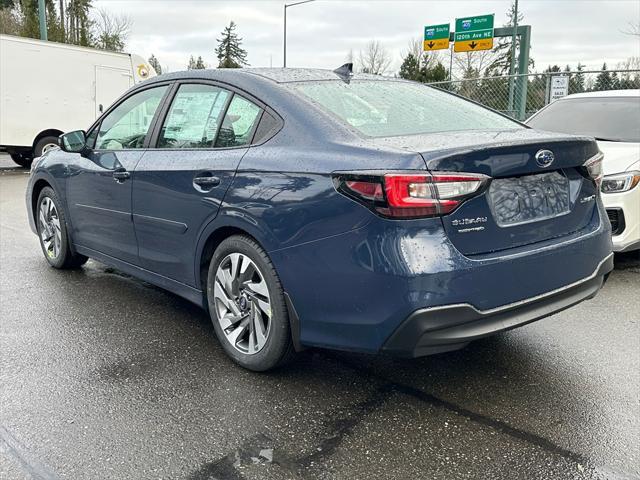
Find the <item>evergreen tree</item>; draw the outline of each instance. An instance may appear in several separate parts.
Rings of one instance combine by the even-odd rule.
[[[408,53],[404,59],[400,67],[399,76],[404,79],[409,80],[419,80],[420,74],[420,67],[417,59],[412,53]]]
[[[205,69],[206,67],[201,56],[198,56],[197,60],[191,55],[188,63],[187,70]]]
[[[596,91],[607,90],[611,88],[612,79],[609,72],[607,69],[606,61],[603,65],[601,73],[599,73],[596,79],[595,84],[593,90]]]
[[[620,89],[620,80],[618,75],[617,72],[613,72],[611,76],[611,83],[608,89],[612,90],[616,90]]]
[[[148,63],[152,66],[158,75],[162,75],[162,69],[161,65],[159,61],[155,56],[153,53],[149,59],[148,58]]]
[[[429,59],[427,52],[417,58],[413,52],[408,52],[404,58],[399,72],[399,76],[404,79],[426,83],[444,81],[448,78],[448,72],[442,63],[434,57]]]
[[[236,25],[232,20],[227,28],[226,26],[221,34],[223,38],[217,39],[218,47],[214,50],[219,61],[218,68],[240,68],[249,64],[246,60],[247,52],[241,47],[242,39],[235,34]]]
[[[498,40],[498,44],[493,51],[497,57],[491,64],[488,69],[494,72],[498,75],[504,75],[509,74],[510,70],[511,57],[513,48],[511,35],[508,37],[502,37]],[[515,24],[515,4],[513,1],[507,13],[507,21],[504,27],[513,27]],[[517,55],[520,48],[520,37],[516,35],[516,60],[514,73],[522,73],[518,71]],[[520,25],[524,17],[523,11],[519,11],[517,24]],[[529,58],[529,67],[534,67],[534,60]]]
[[[92,0],[69,0],[67,7],[67,28],[66,28],[68,43],[84,46],[92,46],[93,35],[91,31],[93,24],[90,18],[90,13]]]
[[[580,93],[585,91],[585,82],[584,73],[582,73],[584,69],[584,65],[579,62],[576,68],[576,73],[570,77],[569,90],[569,94],[576,93]]]
[[[130,20],[125,16],[112,15],[105,10],[99,10],[96,16],[91,0],[45,0],[45,14],[47,21],[47,35],[49,40],[59,42],[119,51],[123,51],[130,24]],[[35,38],[40,38],[38,8],[38,0],[0,0],[0,33]]]
[[[442,63],[439,60],[435,65],[431,66],[424,64],[420,71],[420,81],[427,83],[444,81],[447,79],[448,73],[446,69]]]

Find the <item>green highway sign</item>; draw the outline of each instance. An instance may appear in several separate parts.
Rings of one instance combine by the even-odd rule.
[[[462,52],[480,50],[485,50],[493,48],[494,26],[494,14],[471,17],[465,17],[456,19],[456,24],[454,39],[454,52]]]
[[[449,24],[442,24],[438,25],[425,26],[423,46],[424,51],[443,49],[449,48],[450,26]]]

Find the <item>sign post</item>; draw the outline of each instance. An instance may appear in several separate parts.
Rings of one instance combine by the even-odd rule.
[[[493,48],[494,28],[494,14],[460,18],[456,19],[454,41],[454,52],[464,52],[482,50],[488,50]]]
[[[450,26],[449,24],[441,24],[437,25],[425,26],[424,32],[423,51],[429,51],[449,48]]]

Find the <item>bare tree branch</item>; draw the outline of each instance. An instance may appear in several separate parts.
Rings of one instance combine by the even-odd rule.
[[[126,40],[130,32],[132,24],[131,18],[125,15],[113,15],[103,9],[98,9],[94,25],[95,30],[96,44],[97,47],[105,50],[122,51],[125,46]]]
[[[409,42],[407,51],[401,56],[405,59],[409,53],[417,60],[417,68],[418,70],[423,67],[429,69],[437,63],[440,59],[440,51],[424,52],[423,40],[419,37],[414,37]]]
[[[640,23],[635,23],[629,22],[628,24],[628,28],[625,30],[621,30],[622,33],[629,35],[636,36],[640,37]]]
[[[364,73],[369,73],[378,75],[382,75],[388,70],[391,63],[391,59],[389,53],[380,42],[376,40],[372,40],[367,45],[364,51],[359,51],[359,58],[360,70]]]

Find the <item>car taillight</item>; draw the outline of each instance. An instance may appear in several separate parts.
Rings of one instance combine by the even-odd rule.
[[[366,173],[336,173],[334,179],[338,191],[356,200],[383,216],[393,218],[419,218],[439,216],[449,214],[467,199],[480,193],[489,182],[490,177],[478,174],[436,172],[432,173],[380,173]]]
[[[598,153],[587,160],[584,165],[588,173],[590,178],[593,179],[598,189],[600,189],[601,184],[603,175],[602,170],[602,162],[604,157],[602,153]]]

